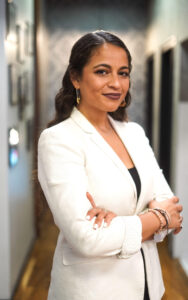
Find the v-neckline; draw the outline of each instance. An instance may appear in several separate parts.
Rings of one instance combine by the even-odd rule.
[[[121,146],[125,149],[123,150],[127,153],[126,154],[130,161],[130,162],[131,163],[126,165],[122,158],[119,155],[115,150],[113,147],[100,131],[94,126],[94,127],[96,130],[104,140],[109,146],[112,150],[117,156],[120,160],[125,166],[127,169],[135,167],[134,162],[132,159],[132,158],[126,147],[125,143],[124,143],[116,130],[112,124],[109,118],[108,118],[110,125],[113,131],[114,136],[115,134],[115,139],[117,139],[117,143],[121,143]],[[131,165],[131,167],[128,166]],[[116,142],[115,140],[114,142]]]
[[[129,171],[127,167],[107,141],[104,138],[97,130],[89,120],[76,108],[75,108],[72,115],[71,116],[73,119],[82,130],[89,134],[91,139],[105,154],[109,156],[109,157],[113,162],[130,182],[133,188],[135,193],[135,197],[137,197],[137,193],[135,184]],[[112,117],[108,115],[109,120],[115,132],[120,139],[127,150],[128,153],[131,158],[132,161],[134,166],[137,170],[139,173],[139,169],[137,165],[138,161],[134,155],[134,150],[132,147],[132,145],[129,140],[131,138],[127,134],[126,128],[126,124],[123,122],[114,121]],[[127,138],[125,142],[125,140],[126,136]],[[132,155],[133,152],[133,157]]]
[[[85,119],[85,120],[88,124],[90,128],[91,130],[92,128],[92,132],[95,132],[103,141],[113,153],[119,161],[123,164],[127,171],[129,169],[117,153],[113,148],[107,141],[104,137],[97,129],[87,118],[84,114],[75,107],[74,110],[75,111],[79,113],[81,117]],[[129,152],[125,143],[122,139],[114,123],[114,121],[112,117],[108,114],[107,116],[110,124],[112,128],[113,129],[115,134],[122,144],[125,149],[125,150],[130,158],[133,164],[131,168],[136,167],[133,159]]]

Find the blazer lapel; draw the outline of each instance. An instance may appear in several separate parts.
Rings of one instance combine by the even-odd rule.
[[[92,141],[94,143],[108,156],[119,169],[126,178],[130,183],[131,184],[134,191],[135,199],[137,198],[137,193],[136,189],[135,184],[128,170],[124,164],[115,152],[95,128],[87,119],[82,113],[75,108],[74,107],[71,117],[83,131],[90,135],[90,138]],[[115,121],[111,118],[109,117],[111,123],[115,130],[122,140],[126,147],[125,138],[124,140],[122,139],[123,135],[125,132],[125,125],[123,126],[123,130],[117,126]]]
[[[141,158],[139,154],[139,145],[135,139],[135,135],[133,139],[132,133],[126,127],[125,123],[118,122],[114,121],[110,116],[110,120],[112,125],[118,134],[125,146],[136,168],[140,178],[141,184],[141,190],[139,198],[137,202],[136,213],[139,208],[141,203],[144,196],[144,188],[143,190],[144,184],[144,180],[145,176],[142,162]],[[132,178],[130,174],[129,174],[131,178]],[[137,196],[137,191],[136,194]]]
[[[138,141],[136,137],[130,129],[129,131],[129,126],[124,122],[120,122],[116,121],[109,116],[109,119],[112,125],[124,144],[128,152],[131,157],[134,164],[137,169],[141,182],[141,191],[135,210],[135,215],[139,212],[142,207],[142,205],[148,185],[147,184],[148,177],[147,170],[143,165],[142,159],[141,155],[144,155],[144,153],[140,154]],[[88,134],[93,143],[95,143],[113,162],[117,168],[121,171],[123,176],[128,180],[132,187],[134,191],[135,201],[137,198],[137,193],[135,184],[133,179],[128,170],[124,164],[115,152],[94,127],[81,112],[74,108],[71,117],[76,124],[86,133]]]

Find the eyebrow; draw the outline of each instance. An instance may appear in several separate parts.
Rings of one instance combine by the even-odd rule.
[[[110,65],[106,64],[99,64],[93,67],[95,68],[92,69],[95,69],[102,66],[110,69],[112,67]],[[127,66],[124,66],[120,67],[120,71],[122,69],[129,69],[127,70],[131,69]]]

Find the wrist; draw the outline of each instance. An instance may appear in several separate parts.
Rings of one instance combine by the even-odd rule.
[[[153,234],[157,231],[158,231],[160,226],[160,222],[157,216],[151,212],[146,211],[144,212],[143,212],[138,215],[141,221],[142,225],[142,241],[144,241],[149,240],[153,238]]]
[[[160,212],[163,217],[165,218],[166,224],[165,229],[167,229],[167,234],[170,227],[171,219],[171,218],[169,214],[166,210],[156,207],[155,210]]]
[[[167,229],[168,229],[168,222],[164,215],[162,214],[160,210],[156,209],[148,209],[148,212],[153,213],[151,214],[155,215],[158,220],[159,226],[157,231],[156,232],[156,233],[160,233],[162,230]]]

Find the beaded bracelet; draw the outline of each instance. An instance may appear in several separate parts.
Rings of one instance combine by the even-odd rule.
[[[163,222],[162,213],[155,209],[148,209],[148,212],[151,212],[157,216],[160,222],[160,226],[159,230],[156,231],[157,234],[161,232],[163,229],[167,229],[167,222],[165,225]]]
[[[169,215],[167,211],[160,208],[154,208],[154,210],[159,211],[164,217],[166,221],[166,225],[167,233],[168,234],[169,225],[171,220]]]
[[[158,211],[162,214],[166,221],[166,225],[167,233],[168,235],[169,225],[171,220],[170,216],[167,211],[161,208],[155,207],[157,208],[153,208]]]
[[[168,221],[168,226],[170,224],[171,220],[169,213],[165,210],[157,207],[155,209],[159,211],[159,213],[160,211],[162,215],[166,216],[166,217]]]

